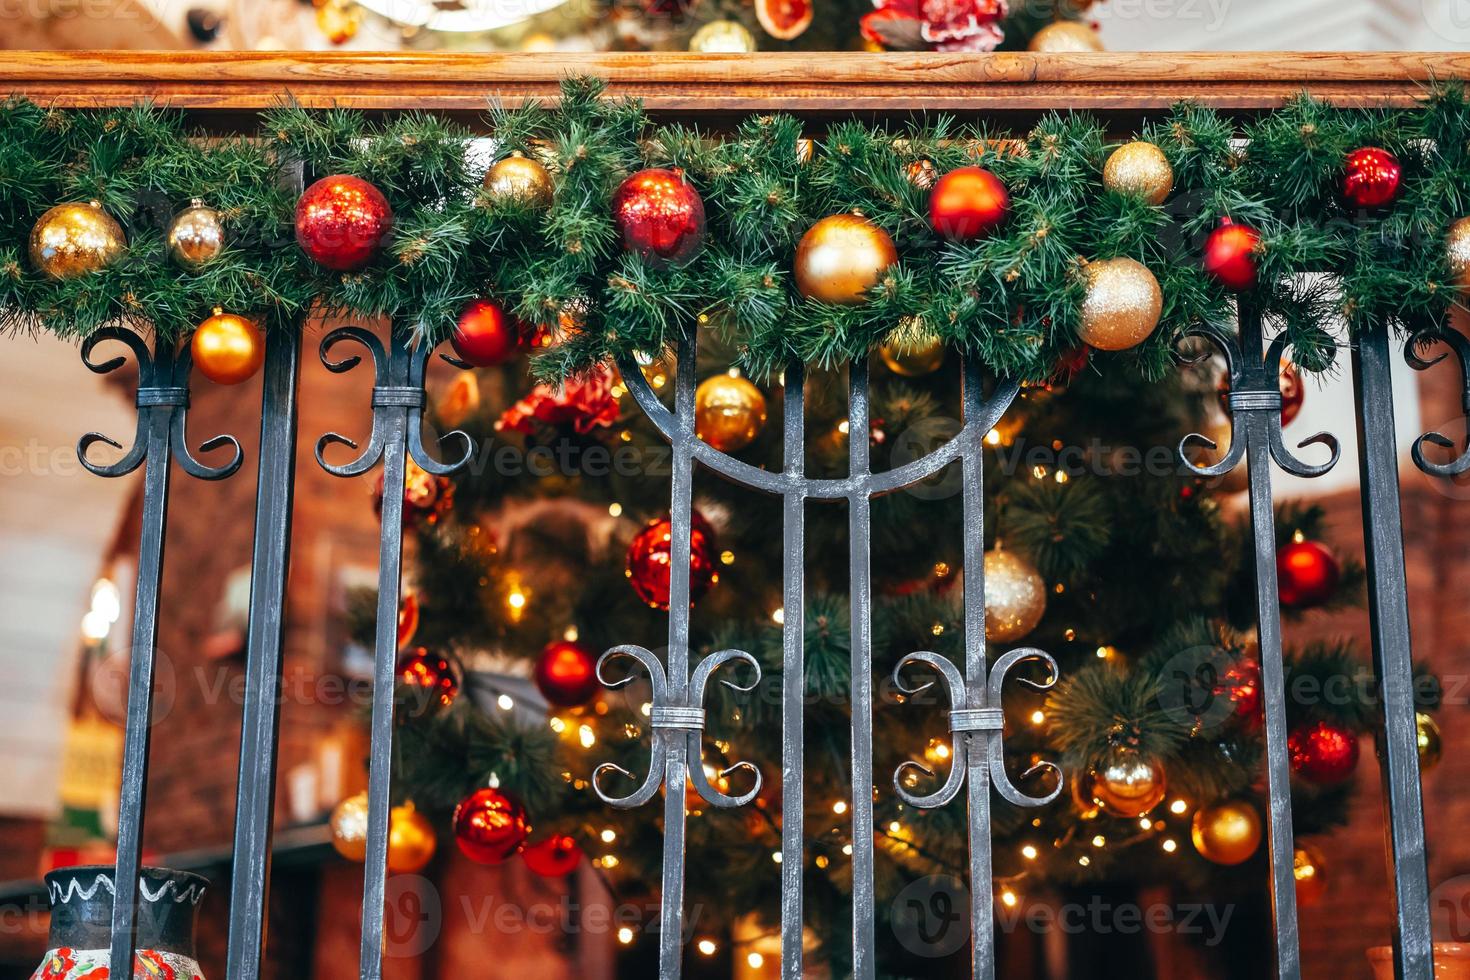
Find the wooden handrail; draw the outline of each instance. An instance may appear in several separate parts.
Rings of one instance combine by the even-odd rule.
[[[752,55],[512,53],[332,52],[0,52],[0,89],[66,108],[115,105],[148,98],[212,117],[267,107],[287,92],[302,103],[387,111],[422,109],[472,116],[493,96],[510,104],[526,98],[554,98],[563,76],[592,75],[607,79],[612,95],[639,96],[656,115],[714,119],[753,112],[787,110],[814,117],[853,113],[880,116],[926,110],[990,116],[1034,115],[1048,109],[1081,109],[1121,119],[1187,98],[1243,114],[1271,108],[1303,89],[1346,106],[1403,106],[1417,99],[1431,81],[1470,77],[1470,53],[1100,53],[1096,54],[768,53]]]

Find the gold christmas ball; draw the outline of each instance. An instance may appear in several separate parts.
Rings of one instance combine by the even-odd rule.
[[[759,388],[745,378],[722,373],[711,377],[699,384],[695,394],[695,415],[696,435],[716,449],[727,452],[743,449],[759,435],[767,419],[766,401]]]
[[[541,163],[516,152],[493,163],[483,178],[483,185],[493,199],[499,202],[516,201],[538,209],[549,206],[553,196],[553,186],[551,176]]]
[[[1127,819],[1136,819],[1146,814],[1162,801],[1167,791],[1166,777],[1161,763],[1145,758],[1136,748],[1118,747],[1111,752],[1104,765],[1092,773],[1089,787],[1093,801],[1111,816]]]
[[[329,823],[333,847],[343,857],[350,861],[361,862],[365,860],[366,850],[368,815],[368,797],[366,791],[343,799],[332,812]]]
[[[1096,801],[1091,798],[1091,792],[1092,774],[1074,774],[1067,781],[1069,785],[1072,800],[1082,820],[1093,820],[1101,813],[1101,808]]]
[[[108,265],[120,255],[126,244],[123,228],[95,202],[60,204],[46,211],[36,223],[29,236],[29,252],[33,265],[45,275],[55,279],[72,278],[96,271]]]
[[[167,245],[174,260],[189,268],[198,268],[213,260],[222,252],[224,245],[224,231],[220,213],[207,206],[199,199],[194,199],[189,207],[176,216],[168,230]]]
[[[1086,289],[1081,311],[1080,339],[1098,350],[1119,351],[1134,347],[1150,336],[1157,326],[1162,310],[1162,294],[1156,278],[1144,265],[1130,258],[1120,257],[1092,262],[1085,267]]]
[[[1060,53],[1099,52],[1105,50],[1098,33],[1088,25],[1079,21],[1065,20],[1049,24],[1039,30],[1031,39],[1027,49],[1034,52]]]
[[[391,808],[390,817],[387,862],[388,870],[394,873],[416,873],[424,868],[434,856],[437,845],[436,835],[429,820],[414,808],[411,803]]]
[[[941,339],[933,334],[926,333],[915,341],[901,340],[891,341],[880,346],[879,355],[885,365],[894,373],[906,377],[915,377],[933,372],[942,365],[946,350]]]
[[[1442,760],[1443,746],[1440,728],[1432,716],[1424,712],[1416,712],[1417,743],[1421,774],[1434,768]]]
[[[1446,256],[1455,284],[1461,291],[1470,292],[1470,216],[1456,220],[1450,227],[1446,239]]]
[[[249,318],[217,311],[197,327],[191,339],[191,354],[194,364],[205,377],[217,384],[232,385],[241,383],[252,377],[264,362],[265,342],[259,327]]]
[[[985,632],[987,640],[996,643],[1010,643],[1022,639],[1036,627],[1045,612],[1046,598],[1046,583],[1030,563],[1016,553],[997,548],[984,555]]]
[[[1249,859],[1259,847],[1262,836],[1262,823],[1255,807],[1244,800],[1227,800],[1197,810],[1192,820],[1191,836],[1197,851],[1204,857],[1214,863],[1224,865],[1237,865]]]
[[[1111,154],[1104,165],[1103,184],[1110,191],[1138,196],[1150,204],[1159,205],[1166,200],[1173,186],[1173,174],[1171,166],[1162,151],[1154,144],[1140,140],[1122,145]]]
[[[756,40],[749,30],[737,22],[726,20],[716,20],[704,25],[690,38],[689,47],[690,52],[713,53],[750,53],[756,50]]]
[[[1299,843],[1294,847],[1293,868],[1298,906],[1309,907],[1316,904],[1325,894],[1328,884],[1328,872],[1323,854],[1316,846],[1310,843]]]
[[[794,266],[797,289],[806,297],[828,303],[853,305],[866,302],[868,290],[879,282],[884,272],[898,260],[895,244],[886,232],[862,216],[854,214],[838,214],[821,219],[803,236],[797,248]]]

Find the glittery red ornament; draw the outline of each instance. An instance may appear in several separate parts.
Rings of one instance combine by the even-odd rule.
[[[392,228],[393,214],[387,199],[378,189],[366,181],[350,175],[334,175],[320,179],[307,188],[299,200],[295,212],[295,229],[298,244],[310,258],[329,269],[347,271],[361,269],[371,261]]]
[[[521,331],[516,320],[499,305],[489,300],[477,299],[469,303],[458,318],[450,343],[460,359],[476,367],[488,367],[508,361],[519,347]]]
[[[456,842],[462,853],[471,860],[481,864],[500,864],[522,848],[530,829],[523,806],[506,792],[492,788],[484,788],[473,793],[456,807],[452,821]]]
[[[575,870],[581,860],[582,853],[574,838],[566,835],[554,835],[539,842],[526,846],[522,853],[523,860],[529,869],[542,877],[557,877],[565,875]]]
[[[977,166],[966,166],[947,172],[936,181],[930,193],[929,210],[931,225],[938,234],[953,241],[966,242],[978,239],[1003,223],[1009,213],[1010,199],[1004,184],[991,172]]]
[[[703,247],[705,236],[705,212],[701,197],[678,170],[653,168],[640,171],[627,178],[615,191],[611,202],[613,219],[626,249],[657,265],[680,265],[693,259]]]
[[[1278,551],[1277,567],[1281,605],[1289,608],[1306,609],[1323,604],[1334,595],[1340,580],[1340,567],[1336,558],[1326,546],[1316,541],[1304,540],[1290,542]]]
[[[1240,292],[1254,287],[1257,279],[1257,265],[1254,254],[1259,244],[1260,234],[1249,226],[1236,223],[1228,218],[1222,218],[1220,224],[1207,238],[1204,249],[1203,262],[1204,271],[1229,290]]]
[[[537,687],[550,704],[567,707],[583,704],[594,696],[600,685],[596,672],[596,658],[592,651],[580,643],[562,640],[549,643],[543,649],[534,668],[534,679]]]
[[[641,599],[652,607],[667,610],[669,605],[672,553],[672,526],[670,520],[666,518],[653,521],[635,536],[629,547],[627,555],[627,573],[631,584]],[[718,578],[714,564],[715,534],[708,522],[696,511],[693,515],[691,530],[690,575],[690,602],[697,601]]]
[[[1352,775],[1358,762],[1359,748],[1357,736],[1352,730],[1329,721],[1319,721],[1294,728],[1288,736],[1288,750],[1293,772],[1314,783],[1325,784],[1340,782]]]
[[[452,666],[446,658],[423,647],[404,652],[399,658],[396,667],[398,683],[408,690],[415,705],[447,707],[455,700],[459,691],[459,683]]]
[[[1243,658],[1232,664],[1225,672],[1216,693],[1229,699],[1233,704],[1233,716],[1241,727],[1247,731],[1257,731],[1263,722],[1261,675],[1259,664],[1255,659]]]
[[[1392,202],[1397,198],[1401,182],[1402,168],[1394,154],[1377,147],[1365,147],[1352,151],[1346,157],[1342,187],[1344,199],[1352,206],[1365,209],[1382,207]]]
[[[1299,414],[1304,404],[1305,396],[1305,387],[1301,372],[1288,358],[1282,357],[1278,379],[1278,386],[1282,397],[1281,422],[1283,426],[1289,425]],[[1228,374],[1223,374],[1217,387],[1220,404],[1227,416],[1231,414],[1229,405],[1230,379]]]

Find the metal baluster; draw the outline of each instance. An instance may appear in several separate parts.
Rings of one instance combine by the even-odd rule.
[[[281,670],[294,490],[300,348],[300,336],[277,333],[268,338],[265,364],[256,516],[249,615],[235,835],[235,857],[231,885],[231,921],[225,974],[232,980],[254,980],[260,975],[268,925],[267,914],[273,833]]]
[[[805,468],[804,367],[798,361],[787,366],[784,382],[784,473],[791,481],[783,495],[784,567],[783,571],[782,798],[782,886],[781,919],[782,974],[784,980],[802,980],[803,965],[804,779],[804,718],[805,696],[804,648],[804,518],[806,499],[803,476]]]
[[[852,973],[854,980],[872,980],[875,974],[875,885],[874,802],[872,760],[872,666],[870,444],[867,359],[858,358],[849,365],[849,477],[853,485],[848,501],[850,523],[851,631],[851,725],[853,952]]]
[[[1394,941],[1394,974],[1399,978],[1432,978],[1433,967],[1422,799],[1420,789],[1411,648],[1388,333],[1388,323],[1376,319],[1359,333],[1353,352],[1354,377],[1373,660],[1383,703],[1384,728],[1378,742],[1383,760],[1380,769],[1389,820],[1388,839],[1396,913]]]
[[[83,436],[78,445],[78,459],[89,472],[104,477],[120,477],[146,463],[136,590],[132,630],[127,714],[120,799],[109,968],[113,976],[131,976],[133,971],[137,894],[145,811],[157,636],[157,615],[162,575],[171,460],[175,454],[188,475],[207,480],[225,479],[237,470],[243,458],[238,442],[231,436],[215,437],[202,444],[201,453],[230,445],[234,453],[228,461],[212,467],[199,462],[189,451],[185,432],[191,358],[187,346],[176,354],[173,342],[157,340],[151,353],[136,332],[108,327],[89,336],[82,346],[82,361],[93,373],[106,374],[122,366],[127,359],[120,356],[98,364],[91,359],[96,346],[105,341],[116,341],[130,348],[139,363],[139,381],[136,398],[138,417],[134,442],[120,461],[100,465],[87,459],[88,450],[99,441],[122,449],[120,444],[96,432]]]

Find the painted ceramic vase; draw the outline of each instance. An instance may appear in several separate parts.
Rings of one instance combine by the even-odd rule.
[[[109,949],[114,896],[114,869],[110,866],[89,866],[61,869],[45,876],[51,910],[49,950],[31,980],[109,980]],[[198,907],[209,882],[193,873],[147,867],[140,872],[136,929],[137,947],[133,975],[134,980],[203,980],[196,958],[194,934]]]

